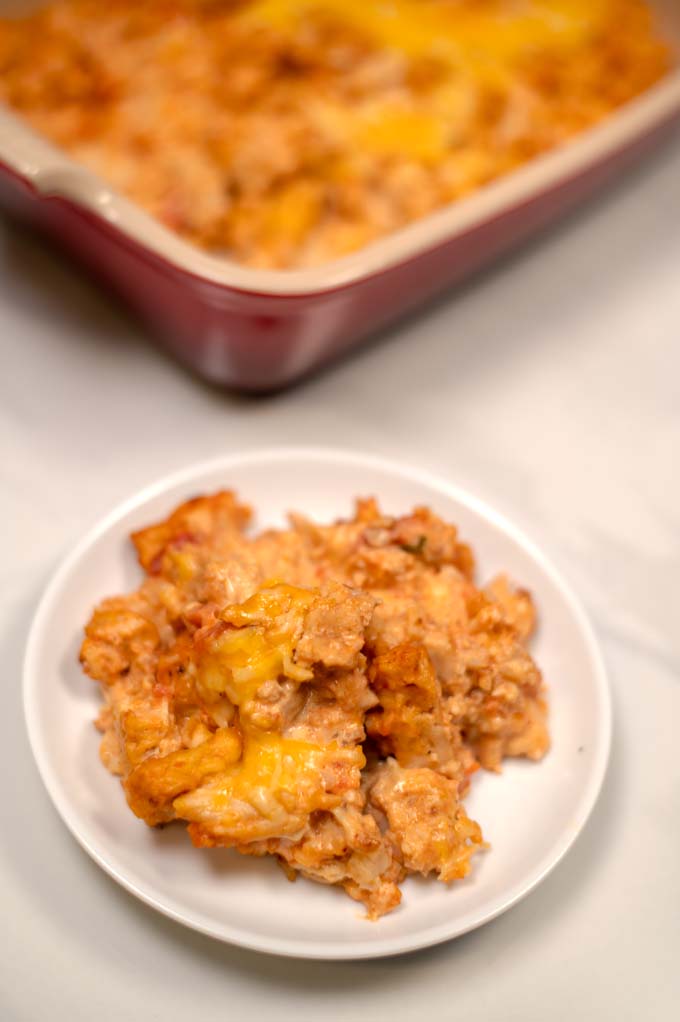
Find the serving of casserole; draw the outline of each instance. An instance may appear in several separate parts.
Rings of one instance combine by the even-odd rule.
[[[8,110],[0,122],[0,167],[5,164],[4,197],[13,208],[56,233],[131,301],[185,360],[215,380],[261,389],[285,383],[482,263],[586,193],[618,157],[624,157],[680,110],[680,72],[675,71],[671,44],[678,8],[636,0],[152,0],[142,5],[120,0],[103,8],[90,0],[56,0],[43,6],[22,5],[0,20],[0,96]],[[172,280],[175,295],[159,302]]]

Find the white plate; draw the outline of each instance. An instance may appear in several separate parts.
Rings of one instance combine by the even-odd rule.
[[[358,453],[312,449],[282,449],[221,458],[161,480],[118,508],[87,535],[56,573],[41,602],[28,641],[24,678],[25,712],[31,744],[43,781],[64,822],[91,857],[126,889],[173,919],[224,941],[275,954],[331,959],[379,957],[429,946],[467,932],[503,912],[534,888],[565,854],[584,825],[600,789],[609,750],[611,715],[605,671],[590,627],[577,602],[540,552],[501,516],[451,485],[417,470]],[[165,515],[182,499],[223,487],[233,488],[256,509],[258,525],[278,525],[291,507],[323,520],[349,514],[354,496],[375,494],[389,512],[403,512],[420,503],[458,524],[477,554],[480,579],[503,569],[533,592],[540,612],[540,628],[532,648],[549,686],[552,750],[541,764],[508,761],[501,776],[477,773],[466,805],[492,845],[491,852],[475,857],[470,877],[451,886],[410,878],[404,883],[402,907],[374,924],[363,919],[361,909],[342,892],[303,880],[289,885],[274,861],[241,856],[228,850],[194,850],[182,826],[154,831],[135,818],[127,807],[119,783],[99,764],[98,735],[92,723],[99,704],[98,686],[82,674],[76,657],[83,627],[95,603],[103,597],[135,587],[141,576],[127,538],[130,532]]]

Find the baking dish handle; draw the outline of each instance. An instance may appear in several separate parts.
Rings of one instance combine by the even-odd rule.
[[[77,165],[62,151],[32,131],[19,119],[5,109],[0,108],[0,150],[3,164],[33,187],[42,196],[56,195],[73,200],[82,206],[89,207],[105,217],[113,196],[108,188],[85,168]]]

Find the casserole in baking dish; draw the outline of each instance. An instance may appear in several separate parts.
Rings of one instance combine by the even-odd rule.
[[[0,95],[23,119],[4,114],[0,123],[0,161],[6,168],[1,192],[13,207],[60,236],[131,301],[185,360],[212,379],[257,389],[283,384],[480,264],[573,202],[680,110],[680,77],[662,37],[672,39],[675,4],[654,4],[655,25],[643,0],[350,0],[155,0],[137,8],[127,0],[102,7],[88,0],[62,0],[0,23]]]

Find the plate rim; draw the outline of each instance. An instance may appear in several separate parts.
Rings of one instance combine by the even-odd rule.
[[[288,445],[253,449],[200,460],[154,480],[123,500],[92,525],[60,561],[44,589],[36,607],[26,642],[22,668],[22,697],[24,721],[33,758],[43,785],[61,820],[83,850],[111,878],[140,901],[178,923],[217,940],[253,951],[291,958],[346,961],[387,957],[413,952],[451,940],[490,922],[532,892],[563,859],[583,830],[600,795],[610,755],[612,735],[612,700],[605,662],[588,615],[568,583],[535,542],[501,512],[439,473],[388,457],[349,448],[300,445]],[[298,459],[362,465],[422,484],[449,497],[497,529],[529,555],[555,587],[582,635],[592,670],[592,679],[600,718],[597,723],[597,747],[590,773],[577,801],[571,822],[529,877],[516,883],[491,907],[459,926],[453,920],[403,936],[391,937],[356,946],[346,941],[324,943],[259,937],[228,924],[213,925],[165,901],[128,878],[80,832],[74,814],[52,780],[47,754],[42,749],[36,706],[38,691],[36,660],[40,636],[50,616],[54,602],[69,575],[93,544],[129,513],[158,496],[195,478],[246,464],[273,461],[284,462]]]

